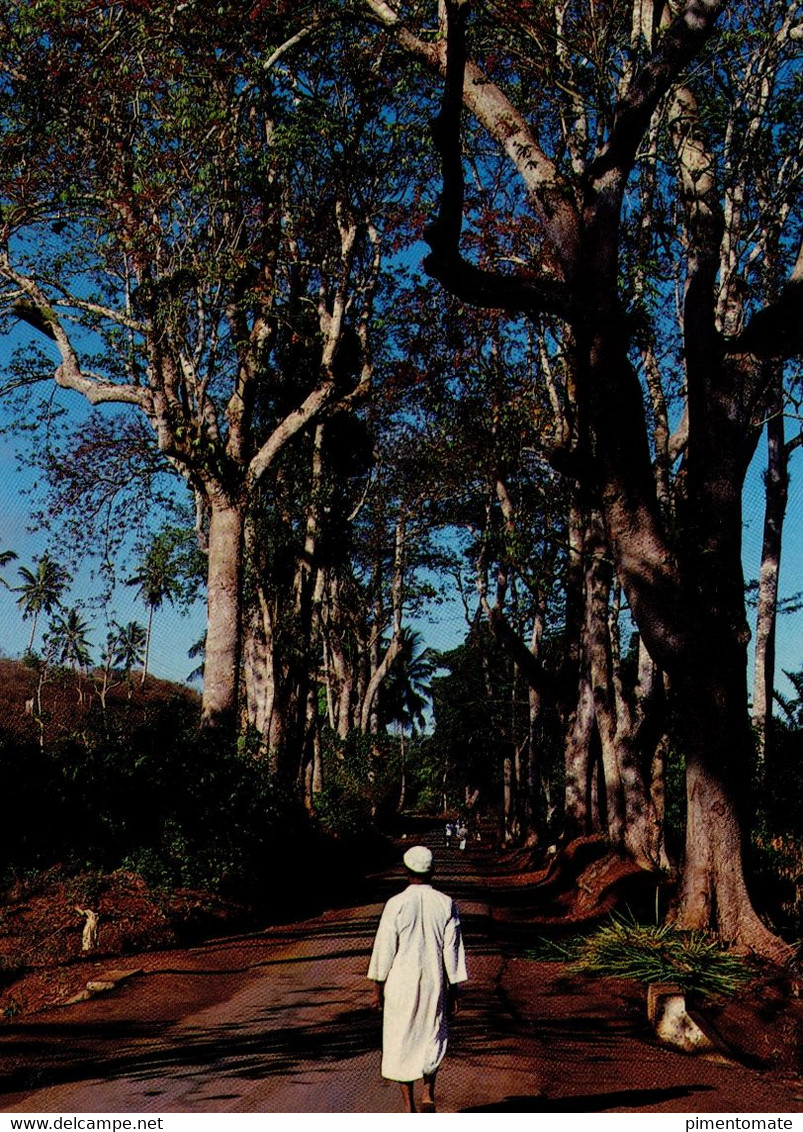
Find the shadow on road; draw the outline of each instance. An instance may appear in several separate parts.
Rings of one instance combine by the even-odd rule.
[[[708,1085],[655,1089],[636,1089],[552,1098],[534,1095],[509,1096],[498,1102],[488,1105],[465,1108],[459,1111],[470,1113],[499,1112],[581,1113],[608,1111],[622,1107],[641,1108],[686,1097],[698,1092],[711,1090]]]
[[[174,1031],[168,1044],[160,1045],[156,1026],[148,1049],[127,1050],[117,1057],[93,1058],[89,1051],[99,1043],[107,1046],[118,1040],[132,1041],[132,1027],[115,1024],[85,1028],[73,1025],[46,1027],[49,1046],[64,1050],[64,1061],[46,1066],[21,1066],[0,1078],[0,1094],[93,1080],[112,1081],[124,1078],[142,1081],[170,1078],[186,1080],[195,1076],[208,1078],[212,1066],[216,1080],[247,1078],[253,1080],[288,1074],[310,1064],[324,1069],[330,1064],[377,1050],[380,1045],[380,1018],[373,1010],[340,1011],[335,1019],[306,1025],[277,1026],[270,1010],[266,1010],[248,1028],[234,1024],[187,1032],[182,1042]],[[137,1027],[137,1038],[149,1037],[146,1027]],[[17,1051],[24,1057],[24,1048]]]

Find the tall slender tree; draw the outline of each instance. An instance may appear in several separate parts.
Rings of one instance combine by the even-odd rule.
[[[34,571],[24,567],[19,568],[18,573],[23,583],[12,588],[21,595],[16,601],[22,612],[23,618],[32,620],[31,633],[26,652],[32,653],[39,618],[42,613],[51,614],[60,606],[62,597],[70,581],[68,574],[49,554],[45,553],[36,562]]]
[[[154,537],[140,559],[136,573],[127,580],[126,584],[137,587],[137,592],[148,611],[147,627],[145,631],[141,681],[143,686],[147,676],[154,616],[166,602],[172,605],[187,605],[195,591],[192,557],[188,563],[186,554],[182,553],[187,543],[187,533],[169,528]],[[129,630],[123,643],[127,656],[135,645],[135,640],[131,633],[138,627],[129,622]]]
[[[57,613],[48,626],[47,634],[52,647],[52,656],[55,663],[69,666],[76,672],[89,667],[92,660],[89,639],[89,627],[76,608],[70,608],[61,613]]]

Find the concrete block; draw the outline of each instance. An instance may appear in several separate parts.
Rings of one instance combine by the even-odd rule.
[[[676,984],[663,983],[649,985],[647,1006],[648,1018],[658,1038],[665,1043],[690,1053],[709,1054],[716,1052],[716,1046],[691,1017],[687,1012],[684,990]]]

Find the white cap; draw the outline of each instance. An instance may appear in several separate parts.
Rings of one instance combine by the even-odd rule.
[[[433,858],[432,852],[424,846],[416,845],[407,850],[403,857],[403,861],[406,867],[412,872],[418,874],[424,874],[428,873],[432,870]]]

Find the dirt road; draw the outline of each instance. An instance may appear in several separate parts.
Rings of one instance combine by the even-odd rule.
[[[110,995],[48,1012],[0,1029],[0,1108],[6,1112],[116,1113],[225,1112],[397,1112],[400,1108],[396,1086],[379,1077],[380,1019],[368,1008],[367,958],[383,900],[404,883],[397,871],[375,877],[370,902],[255,935],[216,941],[198,949],[137,957],[145,972]],[[439,1080],[439,1108],[453,1112],[798,1112],[803,1110],[803,1088],[799,1079],[774,1077],[750,1067],[701,1060],[663,1049],[653,1040],[637,998],[598,982],[568,977],[560,966],[517,958],[489,903],[483,877],[498,866],[489,854],[476,850],[440,852],[437,884],[458,897],[465,929],[470,978]]]

